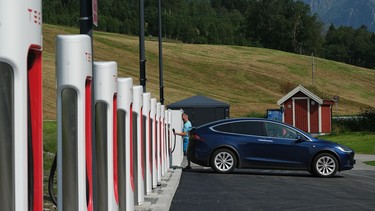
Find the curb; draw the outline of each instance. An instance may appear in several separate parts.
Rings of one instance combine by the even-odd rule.
[[[141,205],[133,207],[135,211],[151,211],[149,210],[158,211],[162,211],[169,210],[175,193],[178,187],[180,180],[182,172],[182,168],[177,168],[175,169],[169,169],[165,175],[161,178],[161,184],[154,188],[151,194],[145,196],[145,202]]]

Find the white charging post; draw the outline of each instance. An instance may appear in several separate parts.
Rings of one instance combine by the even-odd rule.
[[[118,174],[119,206],[119,210],[123,211],[128,210],[134,210],[134,174],[133,167],[134,163],[133,159],[133,124],[132,113],[133,91],[133,79],[129,77],[130,78],[118,78],[118,83],[117,112],[118,136],[117,134],[118,142]]]
[[[171,139],[169,132],[170,130],[169,117],[170,119],[168,110],[165,110],[164,113],[164,117],[165,117],[164,121],[164,125],[165,149],[166,150],[165,153],[166,159],[165,157],[166,173],[170,168],[170,137]]]
[[[160,184],[161,182],[161,103],[159,102],[157,102],[156,107],[156,121],[157,127],[156,129],[157,133],[156,154],[157,152],[156,158],[157,166],[156,164],[157,170],[157,183]]]
[[[166,111],[168,118],[167,126],[168,124],[167,130],[169,146],[168,156],[169,156],[168,162],[169,168],[172,166],[172,150],[174,150],[173,146],[174,147],[175,146],[174,141],[174,136],[171,125],[172,113],[171,114],[170,109],[166,110]]]
[[[118,210],[118,195],[117,160],[117,63],[112,61],[107,62],[94,62],[93,80],[94,88],[94,105],[93,109],[94,113],[94,130],[95,150],[94,154],[96,157],[96,183],[95,185],[97,193],[95,208],[99,210]]]
[[[92,75],[91,40],[89,36],[85,35],[58,35],[56,39],[56,53],[57,93],[57,124],[58,158],[57,162],[58,182],[58,206],[59,210],[92,210],[92,177],[91,154],[91,79]]]
[[[42,81],[42,6],[41,0],[18,1],[0,0],[0,121],[0,205],[2,210],[43,210],[43,146]]]
[[[152,187],[155,188],[157,187],[157,166],[156,168],[157,162],[155,161],[157,161],[156,157],[157,153],[156,151],[157,149],[156,145],[157,141],[157,132],[156,113],[156,106],[157,102],[156,98],[152,98],[151,101],[151,110],[150,114],[151,120],[151,157],[152,165],[151,163],[152,169]]]
[[[143,161],[144,150],[143,144],[142,139],[143,141],[142,133],[143,135],[142,113],[143,97],[142,98],[143,90],[143,86],[134,86],[133,89],[133,131],[134,153],[134,171],[136,175],[135,178],[135,204],[140,205],[144,203],[144,179],[145,175]]]
[[[161,175],[164,176],[166,172],[166,151],[165,132],[165,124],[164,126],[165,120],[165,106],[163,105],[161,105],[160,118],[160,122],[161,144]]]
[[[182,137],[180,136],[174,135],[172,140],[173,144],[172,160],[172,166],[180,167],[182,163],[183,157],[183,144]],[[171,127],[173,130],[174,128],[176,132],[181,132],[183,127],[183,122],[181,117],[183,113],[183,111],[181,110],[169,110],[169,111],[171,114]]]
[[[151,138],[151,121],[150,117],[151,109],[151,94],[147,92],[148,93],[143,93],[143,106],[142,110],[143,114],[143,137],[144,155],[143,159],[144,163],[145,173],[145,191],[146,195],[149,195],[152,191],[151,159],[151,142],[150,144]]]

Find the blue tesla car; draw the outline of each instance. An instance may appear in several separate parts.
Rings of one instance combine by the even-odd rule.
[[[287,124],[272,120],[252,118],[235,118],[216,121],[194,128],[190,132],[190,138],[187,157],[190,161],[203,166],[208,166],[220,173],[230,173],[236,168],[288,169],[289,170],[306,170],[316,176],[323,177],[331,177],[335,175],[337,171],[349,170],[353,168],[355,162],[353,150],[345,146],[335,143],[314,138],[305,132]]]

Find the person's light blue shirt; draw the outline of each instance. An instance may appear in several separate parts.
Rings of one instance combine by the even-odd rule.
[[[190,121],[188,121],[184,123],[183,129],[182,131],[187,134],[184,136],[183,137],[183,148],[184,152],[186,152],[189,140],[189,131],[192,129],[192,125]]]

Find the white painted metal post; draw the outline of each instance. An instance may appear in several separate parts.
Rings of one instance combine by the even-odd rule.
[[[58,206],[59,210],[92,210],[92,196],[91,153],[91,80],[92,73],[91,42],[90,37],[86,35],[58,35],[56,40],[57,96],[58,158],[57,166],[58,178]],[[87,196],[87,190],[89,190],[89,199]],[[88,189],[85,188],[88,184]],[[87,206],[87,199],[89,200]]]
[[[97,196],[96,209],[101,210],[118,210],[118,198],[117,157],[117,77],[117,63],[112,61],[107,62],[94,62],[93,80],[94,90],[94,123],[96,150],[94,153],[96,157],[96,184]]]
[[[166,166],[166,170],[167,172],[170,168],[170,139],[171,137],[169,133],[170,128],[169,119],[169,114],[168,110],[165,110],[165,115],[164,126],[165,142],[166,144],[165,148],[166,152],[165,155],[166,157],[165,162]]]
[[[145,192],[148,196],[152,191],[152,187],[151,162],[151,142],[150,144],[151,138],[151,122],[150,118],[151,108],[151,94],[149,93],[143,93],[143,108],[142,110],[143,114],[144,130],[143,135],[144,156],[143,158],[145,171]]]
[[[152,135],[152,148],[151,146],[152,154],[151,152],[152,156],[152,187],[155,188],[157,187],[157,157],[156,159],[157,151],[157,130],[156,111],[156,107],[157,102],[156,98],[152,98],[151,101],[151,110],[150,117],[151,115]]]
[[[22,1],[18,0],[9,1],[5,0],[0,0],[0,121],[0,205],[2,210],[43,210],[43,150],[42,95],[42,5],[41,0]],[[28,159],[33,161],[29,164],[33,166],[28,166]]]
[[[133,124],[132,113],[133,91],[133,78],[118,78],[118,97],[117,101],[118,117],[118,157],[119,189],[119,210],[124,211],[134,210],[134,174],[133,167],[134,163],[133,158]]]
[[[172,166],[175,166],[180,167],[182,163],[183,157],[183,144],[182,137],[180,136],[175,136],[174,134],[174,139],[176,139],[172,141],[174,145],[173,144],[172,160]],[[174,128],[176,132],[182,131],[183,126],[183,122],[181,118],[183,111],[181,110],[169,110],[171,113],[171,127],[173,130]]]
[[[170,169],[172,165],[172,151],[174,150],[175,146],[175,138],[173,133],[171,124],[172,114],[170,109],[169,109],[167,110],[166,110],[168,117],[168,128],[169,144],[169,152],[168,154],[169,158],[168,162],[169,164]]]
[[[157,159],[156,161],[157,163],[157,181],[159,185],[161,182],[161,172],[162,174],[161,165],[161,103],[159,102],[155,105],[157,105],[156,113],[157,129],[157,151],[156,149],[157,157],[156,155]]]
[[[144,203],[144,183],[145,175],[143,161],[143,157],[144,153],[142,139],[143,132],[142,115],[142,104],[143,106],[142,100],[143,86],[133,86],[133,116],[134,120],[133,126],[137,130],[133,130],[134,150],[134,159],[135,163],[134,167],[134,171],[136,175],[135,180],[135,204],[140,205]]]
[[[166,150],[165,133],[165,106],[163,105],[161,105],[161,112],[160,110],[161,117],[160,124],[161,130],[160,128],[161,136],[161,175],[164,176],[166,172]]]

